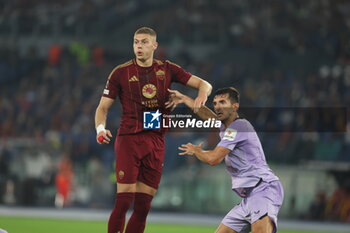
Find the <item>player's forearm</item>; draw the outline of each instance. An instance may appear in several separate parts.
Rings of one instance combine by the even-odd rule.
[[[217,118],[217,116],[212,110],[205,106],[201,106],[201,107],[197,113],[196,113],[201,119],[206,120],[212,118]],[[194,99],[190,98],[192,97],[184,96],[184,98],[183,100],[185,105],[191,109],[193,109],[194,105]]]
[[[95,115],[95,128],[96,128],[101,125],[106,126],[106,122],[107,118],[108,110],[99,106],[100,107],[97,107]]]
[[[212,89],[212,85],[208,82],[204,80],[201,80],[200,84],[199,85],[198,92],[198,96],[204,95],[209,96],[211,93]]]
[[[194,99],[191,98],[191,97],[184,95],[183,99],[183,103],[188,107],[191,109],[193,109],[194,105]]]
[[[196,113],[201,119],[206,120],[210,119],[212,118],[217,119],[217,115],[210,109],[206,106],[201,106],[201,107],[197,113]]]
[[[109,110],[114,101],[114,99],[109,98],[105,97],[101,97],[100,103],[99,104],[96,110],[95,117],[95,128],[100,127],[99,129],[105,130],[104,128],[106,125],[106,121],[108,113]],[[97,131],[99,131],[98,129]]]
[[[215,152],[211,150],[207,151],[203,150],[196,150],[194,154],[199,160],[212,166],[213,166],[217,165],[220,161],[215,157]]]

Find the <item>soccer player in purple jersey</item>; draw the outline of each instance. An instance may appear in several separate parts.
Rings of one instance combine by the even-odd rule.
[[[248,120],[240,119],[237,111],[239,107],[239,93],[235,88],[230,87],[220,89],[215,92],[213,103],[215,113],[205,106],[199,109],[197,115],[203,119],[216,118],[222,122],[220,133],[221,140],[214,150],[202,150],[202,144],[194,145],[190,143],[182,145],[178,149],[184,152],[179,155],[194,155],[200,160],[213,166],[218,164],[225,159],[226,168],[232,179],[232,190],[244,199],[237,205],[226,215],[217,229],[215,233],[233,233],[238,232],[269,233],[277,231],[277,215],[282,204],[284,195],[283,188],[279,179],[272,171],[267,164],[263,150],[259,139],[253,127]],[[168,107],[173,107],[179,103],[183,103],[192,108],[195,100],[174,90],[169,90],[172,94],[172,100],[166,103]]]

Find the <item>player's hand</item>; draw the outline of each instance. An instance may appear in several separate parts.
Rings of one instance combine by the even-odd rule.
[[[205,105],[208,98],[206,94],[199,94],[195,100],[194,103],[194,107],[193,109],[194,113],[197,113],[201,107]]]
[[[170,108],[171,112],[172,111],[175,109],[178,104],[184,103],[184,99],[185,95],[184,95],[180,92],[176,90],[174,90],[168,89],[168,90],[170,94],[169,99],[170,100],[165,103],[166,108]]]
[[[202,142],[198,145],[194,145],[191,143],[183,144],[179,147],[177,148],[180,150],[185,152],[177,153],[180,155],[195,155],[195,153],[202,150],[202,148],[203,142]]]
[[[111,132],[109,131],[111,130],[106,130],[105,132],[103,131],[99,132],[96,136],[96,140],[98,144],[108,144],[110,143],[110,139],[112,136]]]

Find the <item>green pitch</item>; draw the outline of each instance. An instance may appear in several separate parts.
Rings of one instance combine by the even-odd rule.
[[[106,233],[106,222],[102,221],[69,220],[53,219],[30,218],[8,217],[0,217],[0,228],[7,230],[10,233],[78,233]],[[198,226],[190,225],[168,224],[161,224],[149,223],[146,228],[145,233],[213,233],[216,228],[215,226],[211,227]],[[317,233],[310,231],[302,231],[280,230],[279,233]]]

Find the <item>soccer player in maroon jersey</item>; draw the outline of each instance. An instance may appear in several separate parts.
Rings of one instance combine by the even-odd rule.
[[[173,81],[198,89],[198,95],[195,101],[194,108],[195,112],[205,104],[212,88],[209,83],[191,74],[172,62],[152,59],[158,45],[155,31],[150,28],[142,27],[135,32],[133,46],[135,58],[115,68],[109,76],[99,104],[96,110],[95,123],[97,132],[96,139],[99,144],[108,144],[112,136],[111,132],[105,128],[108,111],[117,96],[120,100],[122,105],[122,118],[115,142],[117,186],[116,202],[108,223],[108,233],[120,233],[124,232],[125,214],[134,200],[134,209],[125,230],[126,233],[139,233],[144,232],[147,216],[151,206],[151,202],[158,188],[161,176],[165,151],[164,140],[164,131],[160,129],[143,129],[143,111],[159,111],[166,114],[169,110],[165,106],[169,96],[168,89]]]

